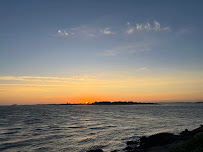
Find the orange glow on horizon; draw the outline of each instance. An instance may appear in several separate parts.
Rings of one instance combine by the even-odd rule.
[[[0,105],[15,104],[58,104],[65,103],[79,104],[92,103],[96,101],[127,101],[144,102],[175,101],[199,101],[203,100],[203,93],[202,95],[203,88],[203,84],[202,75],[196,76],[188,76],[186,77],[179,76],[173,77],[148,77],[138,78],[134,77],[118,78],[105,77],[103,78],[88,78],[84,77],[78,78],[68,78],[46,77],[0,77]]]

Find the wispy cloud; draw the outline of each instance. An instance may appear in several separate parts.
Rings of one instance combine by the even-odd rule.
[[[102,54],[102,55],[107,56],[115,56],[121,53],[120,49],[121,50],[120,48],[114,48],[116,49],[111,49],[107,50],[103,53]]]
[[[84,26],[80,26],[78,27],[70,28],[69,30],[72,36],[87,37],[96,37],[98,32],[96,28],[94,27]]]
[[[68,36],[69,35],[68,32],[67,32],[64,30],[58,30],[58,35],[63,36]]]
[[[136,24],[136,27],[137,31],[166,31],[170,30],[170,27],[161,27],[161,24],[157,21],[155,19],[152,25],[151,24],[147,22],[148,23]]]
[[[176,31],[176,35],[179,36],[188,35],[192,34],[194,29],[190,28],[188,28],[184,27],[184,28],[179,29]]]
[[[134,27],[132,27],[130,22],[127,22],[127,25],[128,27],[126,31],[127,34],[131,34],[134,33]]]
[[[138,71],[151,71],[151,69],[144,67],[142,67],[137,70]]]
[[[116,56],[120,54],[133,54],[141,52],[151,51],[153,45],[152,43],[142,42],[137,42],[137,43],[132,45],[122,46],[115,48],[110,49],[103,52],[102,55],[107,56]]]
[[[58,31],[58,35],[61,36],[66,37],[64,36],[77,37],[81,37],[79,38],[86,37],[96,37],[98,35],[98,31],[96,30],[99,30],[93,27],[84,26],[80,26],[78,27],[68,28],[64,30],[59,29]]]
[[[129,34],[129,35],[134,33],[137,31],[169,31],[170,29],[170,27],[166,26],[167,27],[162,26],[159,21],[154,20],[154,21],[151,25],[149,22],[143,23],[137,23],[133,25],[131,22],[127,22],[125,26],[125,28],[124,32],[122,28],[105,27],[99,27],[83,25],[81,26],[69,28],[63,29],[59,29],[56,33],[60,36],[67,37],[80,37],[80,38],[84,37],[88,38],[87,37],[93,38],[98,37],[105,35],[118,34],[125,33]],[[123,27],[123,25],[120,26]]]
[[[142,26],[144,25],[140,24],[136,24],[136,29],[139,31],[143,29]]]
[[[80,26],[78,27],[68,28],[64,30],[58,30],[58,35],[61,36],[79,37],[80,38],[93,38],[98,37],[103,35],[107,35],[114,34],[112,31],[110,27],[107,27],[103,29],[102,28],[98,28],[89,26]]]
[[[161,26],[159,22],[158,21],[154,21],[154,30],[156,31],[161,29]]]
[[[112,34],[114,33],[110,30],[112,29],[108,27],[103,30],[103,34]]]
[[[132,34],[134,32],[134,28],[132,27],[126,30],[128,31],[126,31],[128,34]]]
[[[145,30],[150,31],[151,29],[151,25],[148,23],[147,22],[144,26],[144,28]]]
[[[128,25],[126,26],[130,26],[131,23],[129,22],[125,23]]]
[[[159,22],[155,20],[151,25],[149,22],[145,23],[138,23],[134,25],[130,22],[128,22],[126,23],[127,27],[126,32],[128,34],[132,34],[137,31],[158,31],[156,32],[161,31],[169,31],[170,29],[170,27],[166,26],[168,27],[162,27],[160,23]]]
[[[0,76],[0,81],[41,81],[56,82],[66,81],[70,81],[77,80],[75,81],[91,80],[95,79],[97,77],[94,75],[75,75],[77,76],[65,77],[50,77],[34,76]]]

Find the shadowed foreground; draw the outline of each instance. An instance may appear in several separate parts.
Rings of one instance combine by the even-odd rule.
[[[199,126],[201,127],[195,129],[191,131],[188,131],[187,129],[179,134],[180,135],[175,135],[171,133],[161,133],[149,136],[149,137],[144,136],[142,137],[138,140],[134,141],[129,141],[125,144],[127,144],[127,147],[122,150],[125,152],[202,152],[203,150],[203,125]],[[94,150],[90,150],[86,152],[103,152],[103,150],[101,149],[96,149]],[[111,152],[118,152],[121,150],[115,150]]]

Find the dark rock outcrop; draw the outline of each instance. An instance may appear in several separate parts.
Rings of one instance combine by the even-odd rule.
[[[137,145],[139,143],[136,141],[127,141],[127,143],[125,144],[130,145],[135,145],[133,144]]]
[[[173,144],[177,142],[184,141],[184,142],[189,140],[193,137],[194,137],[200,133],[203,133],[203,125],[199,126],[201,127],[195,129],[191,131],[189,131],[186,129],[179,134],[180,135],[175,135],[171,133],[160,133],[146,137],[146,136],[141,137],[139,140],[133,141],[129,141],[125,144],[127,144],[127,147],[123,149],[126,152],[144,152],[149,149],[158,146],[163,146]],[[94,150],[90,150],[86,152],[103,152],[103,150],[101,149],[96,149]],[[119,150],[115,150],[111,152],[116,152]]]
[[[148,148],[150,147],[162,145],[172,143],[173,141],[178,139],[178,136],[170,133],[160,133],[158,134],[152,135],[148,137],[143,136],[143,137],[140,138],[140,140],[139,147],[142,148]]]
[[[175,135],[171,133],[160,133],[153,135],[152,135],[148,137],[144,136],[139,139],[140,140],[134,141],[129,141],[125,144],[127,144],[127,147],[124,149],[123,150],[127,152],[141,152],[153,147],[159,146],[163,146],[166,145],[171,144],[178,141],[186,141],[190,139],[199,133],[203,132],[203,125],[200,126],[200,127],[191,131],[188,131],[186,128],[185,131],[181,132],[180,135]]]

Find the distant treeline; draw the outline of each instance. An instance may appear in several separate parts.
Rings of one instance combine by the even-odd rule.
[[[158,104],[156,103],[149,103],[151,102],[146,103],[140,102],[126,101],[117,101],[113,102],[107,101],[103,101],[99,102],[95,102],[91,104],[94,105],[126,105],[141,104]]]

